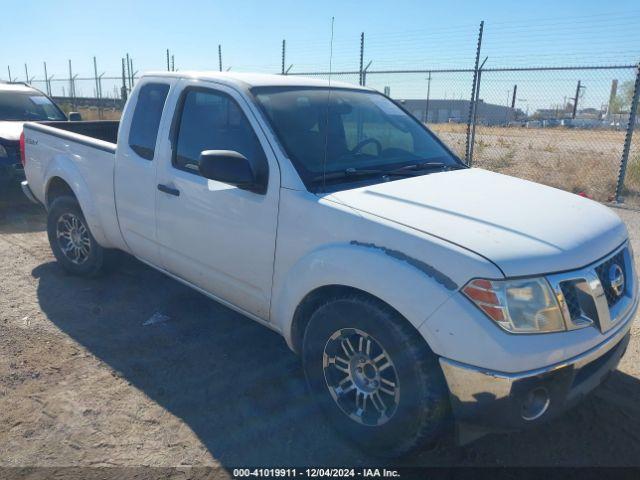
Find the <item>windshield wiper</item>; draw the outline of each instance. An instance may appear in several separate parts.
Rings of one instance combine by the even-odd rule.
[[[324,179],[328,180],[348,178],[354,178],[366,176],[387,175],[402,176],[414,174],[410,171],[393,170],[375,169],[357,169],[352,167],[341,171],[333,172],[329,172],[324,175],[317,175],[311,179],[312,182],[321,181]]]
[[[458,169],[463,167],[459,165],[454,165],[446,164],[442,162],[427,161],[408,165],[394,169],[389,170],[381,169],[359,169],[351,167],[337,172],[329,172],[324,175],[317,175],[310,180],[313,182],[328,180],[363,177],[366,176],[416,176],[420,175],[422,171],[435,169],[450,170]]]
[[[403,166],[396,169],[389,171],[394,173],[401,172],[420,171],[430,169],[447,169],[453,166],[440,162],[430,161],[422,162]]]

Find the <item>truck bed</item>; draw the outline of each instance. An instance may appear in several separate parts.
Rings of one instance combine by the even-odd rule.
[[[61,130],[104,141],[115,145],[117,141],[119,121],[102,120],[100,121],[61,121],[39,122],[36,124],[52,127]],[[74,140],[79,140],[75,136]],[[51,134],[53,132],[47,132]]]
[[[118,121],[98,121],[80,122],[28,122],[24,124],[26,150],[25,169],[31,191],[40,202],[47,205],[46,193],[49,181],[61,175],[73,190],[81,205],[91,231],[101,245],[111,248],[122,248],[121,238],[115,209],[113,175],[114,175]]]

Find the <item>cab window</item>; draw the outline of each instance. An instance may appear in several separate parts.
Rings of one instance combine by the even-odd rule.
[[[184,95],[176,134],[173,163],[176,168],[198,174],[200,157],[201,152],[205,150],[227,150],[239,152],[255,165],[266,164],[266,157],[251,125],[235,101],[224,93],[210,90],[194,89],[188,89]]]
[[[169,90],[169,85],[165,84],[149,83],[142,86],[139,91],[137,101],[132,120],[129,137],[129,146],[138,155],[147,160],[152,160],[154,156],[158,130],[164,106]]]

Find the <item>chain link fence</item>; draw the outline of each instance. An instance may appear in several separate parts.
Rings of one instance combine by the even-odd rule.
[[[638,68],[632,65],[606,67],[599,66],[569,67],[529,67],[482,69],[477,77],[475,98],[470,101],[468,92],[472,90],[474,70],[367,71],[362,81],[358,71],[332,73],[331,79],[356,85],[362,84],[388,94],[437,134],[458,156],[474,166],[522,178],[580,194],[604,202],[621,201],[640,208],[640,155],[638,133],[632,137],[628,160],[624,155],[625,142],[631,133],[640,128],[637,118],[635,127],[629,123]],[[307,72],[297,74],[326,79],[330,77],[329,72]],[[620,170],[626,164],[624,182],[618,186]],[[402,91],[402,98],[393,94]],[[435,99],[432,92],[441,92]]]
[[[636,129],[636,131],[632,138],[630,149],[629,158],[622,188],[622,197],[627,205],[640,208],[640,129]]]
[[[384,38],[365,39],[364,32],[355,39],[337,38],[334,47],[334,71],[314,71],[308,68],[325,63],[314,54],[323,49],[322,44],[304,43],[292,48],[282,41],[280,63],[272,59],[268,65],[244,67],[248,70],[307,76],[373,88],[388,95],[442,138],[457,155],[471,165],[534,181],[603,201],[622,201],[631,206],[640,207],[640,125],[632,113],[637,111],[640,86],[640,67],[632,61],[611,66],[599,64],[577,66],[557,65],[558,57],[570,62],[583,58],[602,61],[617,57],[594,51],[597,47],[578,46],[575,51],[559,55],[549,53],[560,39],[594,38],[592,19],[584,18],[576,23],[568,22],[564,31],[556,21],[532,26],[528,23],[497,25],[483,34],[484,27],[463,26],[431,32],[396,32]],[[29,78],[25,64],[25,76],[30,83],[52,96],[66,111],[79,110],[86,119],[118,119],[127,96],[138,77],[129,54],[122,61],[121,75],[100,74],[93,58],[93,75],[74,76],[70,60],[67,74],[50,76],[44,63],[45,78]],[[597,24],[612,37],[599,43],[617,46],[618,38],[607,25],[621,27],[632,20],[613,14]],[[522,63],[525,58],[556,59],[547,66],[530,67]],[[535,41],[540,53],[519,56],[517,50],[527,48],[526,42]],[[423,41],[434,47],[427,55],[412,47]],[[619,51],[620,58],[640,57],[640,50]],[[175,70],[174,55],[166,51],[166,70]],[[426,57],[433,68],[393,68],[399,65],[423,65]],[[227,70],[219,45],[217,70]],[[306,63],[288,64],[291,58],[305,58]],[[396,48],[397,56],[389,56],[389,42]],[[446,44],[452,51],[439,51],[437,46]],[[482,59],[488,46],[491,55]]]
[[[478,103],[486,105],[503,105],[487,116],[482,115],[481,105],[475,123],[475,132],[472,154],[469,160],[475,166],[516,176],[588,196],[601,201],[614,201],[627,131],[628,114],[622,114],[620,95],[627,94],[618,90],[634,85],[636,70],[633,66],[616,68],[584,68],[532,70],[506,70],[481,72],[478,88]],[[534,110],[530,105],[548,105]],[[498,118],[503,111],[504,118]],[[621,198],[625,192],[618,192]]]

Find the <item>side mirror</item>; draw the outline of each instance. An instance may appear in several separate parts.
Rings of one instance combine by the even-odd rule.
[[[81,121],[82,119],[82,117],[80,113],[78,112],[70,112],[68,115],[69,122],[70,121]]]
[[[225,150],[207,150],[200,153],[199,173],[206,178],[237,186],[238,188],[261,194],[266,193],[266,189],[267,183],[262,175],[257,174],[248,159],[238,152]]]

